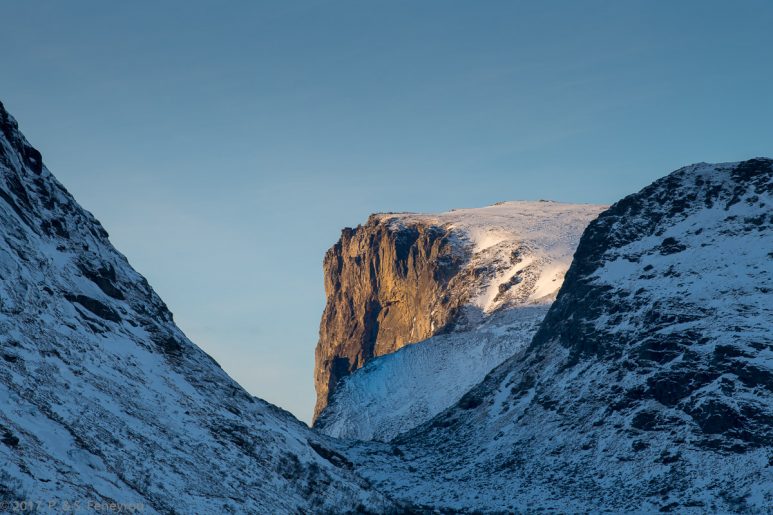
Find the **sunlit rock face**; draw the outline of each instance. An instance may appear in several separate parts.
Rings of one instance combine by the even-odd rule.
[[[25,511],[22,501],[42,503],[41,511],[70,512],[77,502],[82,512],[118,505],[147,513],[258,513],[341,512],[358,510],[387,511],[393,504],[356,476],[351,464],[337,452],[335,442],[313,432],[289,414],[248,394],[177,328],[169,310],[144,279],[110,243],[106,232],[92,215],[80,207],[43,164],[42,158],[18,130],[17,124],[0,103],[0,511]]]
[[[341,238],[325,255],[324,268],[327,299],[316,352],[315,382],[317,391],[316,427],[331,435],[351,438],[386,439],[408,430],[446,408],[497,365],[529,341],[547,306],[555,297],[583,229],[605,206],[536,202],[505,202],[479,209],[461,209],[435,215],[396,213],[372,215],[365,225],[343,231]],[[520,307],[537,307],[509,316],[501,313]],[[373,361],[366,375],[355,372]],[[333,408],[324,410],[341,389]],[[400,349],[394,358],[385,359]]]
[[[354,444],[347,455],[380,489],[420,506],[456,511],[660,512],[693,513],[768,512],[773,502],[773,234],[773,160],[755,159],[738,163],[692,165],[676,171],[601,213],[585,230],[563,284],[531,344],[498,367],[449,410],[389,444]]]

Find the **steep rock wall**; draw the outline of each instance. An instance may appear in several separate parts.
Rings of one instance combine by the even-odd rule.
[[[317,392],[315,419],[327,404],[339,380],[365,364],[371,358],[393,352],[406,345],[447,331],[454,325],[459,308],[467,298],[463,292],[454,293],[460,270],[469,257],[463,247],[456,244],[450,230],[431,223],[407,222],[382,215],[373,215],[364,226],[344,229],[339,241],[326,253],[323,264],[327,302],[320,326],[320,336],[315,355],[315,384]]]

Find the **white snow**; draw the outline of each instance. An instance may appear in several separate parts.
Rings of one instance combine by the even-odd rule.
[[[563,274],[568,268],[580,236],[588,223],[607,207],[602,205],[564,203],[549,201],[509,201],[482,208],[457,209],[438,214],[401,213],[379,215],[381,219],[402,223],[410,221],[435,224],[453,230],[461,245],[471,250],[471,266],[493,266],[494,272],[478,285],[478,289],[471,304],[479,308],[485,313],[491,313],[516,296],[519,303],[550,303],[562,284]],[[527,279],[512,289],[510,294],[497,298],[499,287],[521,270],[525,271]],[[522,261],[513,262],[511,258],[513,251],[520,251]]]
[[[488,320],[474,331],[441,335],[402,348],[394,353],[376,358],[342,381],[329,405],[318,422],[317,429],[330,436],[349,439],[388,441],[430,419],[459,400],[463,394],[483,379],[487,373],[527,345],[547,310],[547,306],[539,305],[506,310]]]

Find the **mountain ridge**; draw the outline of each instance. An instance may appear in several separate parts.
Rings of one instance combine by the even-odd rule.
[[[0,501],[5,508],[24,501],[41,503],[48,511],[60,511],[77,502],[86,510],[89,504],[142,506],[146,512],[319,512],[390,511],[396,505],[353,472],[334,441],[311,431],[288,413],[248,394],[209,357],[185,337],[162,300],[109,242],[107,233],[92,215],[80,207],[43,164],[42,156],[23,137],[14,118],[0,105],[0,333]]]
[[[458,511],[585,511],[766,512],[773,501],[773,464],[770,460],[773,360],[771,297],[771,203],[773,199],[773,160],[755,159],[746,162],[684,167],[613,205],[590,224],[584,233],[563,286],[531,344],[497,368],[453,406],[434,419],[387,444],[353,444],[349,452],[359,469],[384,491],[431,509]]]

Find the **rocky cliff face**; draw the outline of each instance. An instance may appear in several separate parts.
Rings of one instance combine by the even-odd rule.
[[[357,444],[349,456],[382,489],[431,509],[494,512],[501,511],[735,513],[767,513],[773,503],[773,251],[773,159],[756,159],[739,163],[693,165],[677,171],[613,205],[587,226],[561,290],[530,345],[494,370],[454,406],[416,430],[375,451],[375,444]]]
[[[376,356],[392,353],[407,343],[419,341],[449,329],[460,305],[465,300],[463,295],[454,294],[454,281],[467,257],[452,243],[448,230],[432,224],[418,223],[399,223],[392,219],[372,216],[366,225],[344,230],[340,239],[326,254],[323,264],[327,302],[320,326],[320,339],[316,349],[316,364],[315,383],[317,392],[316,417],[326,405],[338,381]]]
[[[404,213],[372,215],[365,225],[343,231],[341,238],[325,255],[324,267],[327,302],[320,326],[320,339],[316,349],[315,383],[317,391],[316,420],[329,403],[342,380],[375,358],[393,353],[408,344],[422,341],[437,335],[471,330],[491,314],[509,307],[550,302],[558,289],[582,230],[603,206],[561,204],[553,202],[508,202],[480,209],[465,209],[434,215]],[[471,367],[484,373],[502,360],[486,360],[483,367]],[[435,415],[435,409],[421,409],[426,414]],[[448,385],[434,385],[441,389],[454,382],[450,377]],[[358,431],[348,436],[371,434]],[[335,418],[340,421],[343,414],[339,411]],[[461,354],[456,364],[463,366]],[[373,409],[380,403],[374,400]]]
[[[393,504],[358,477],[332,440],[314,433],[290,415],[248,394],[177,328],[167,307],[143,278],[109,242],[107,233],[92,215],[81,208],[43,164],[40,154],[22,136],[16,123],[0,103],[0,512],[92,512],[113,502],[146,513],[288,513],[368,510],[385,511]],[[31,507],[22,501],[43,503]]]

